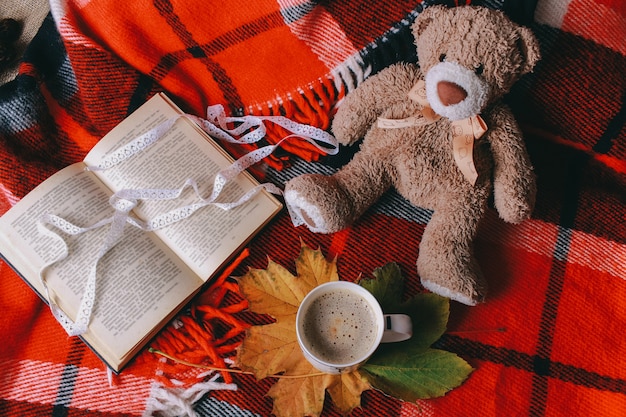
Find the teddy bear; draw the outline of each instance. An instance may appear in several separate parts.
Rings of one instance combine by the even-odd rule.
[[[305,173],[285,183],[284,198],[292,216],[317,233],[334,233],[351,225],[392,186],[413,205],[429,209],[432,213],[419,243],[416,265],[421,282],[425,289],[461,303],[472,306],[485,301],[488,285],[474,254],[473,244],[479,224],[492,202],[501,219],[510,223],[518,223],[530,218],[536,199],[536,177],[526,149],[521,131],[510,108],[501,100],[519,78],[532,71],[540,57],[538,42],[529,28],[514,23],[503,12],[480,6],[429,6],[417,17],[411,27],[417,49],[418,63],[396,63],[371,76],[343,98],[332,121],[332,132],[340,144],[346,146],[360,142],[360,147],[349,162],[332,175]]]

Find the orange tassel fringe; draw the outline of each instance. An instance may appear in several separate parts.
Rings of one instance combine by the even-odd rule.
[[[238,287],[236,283],[228,280],[234,271],[249,254],[247,248],[238,256],[220,276],[193,301],[187,312],[180,314],[172,324],[162,331],[152,344],[151,348],[191,363],[206,365],[219,368],[228,368],[225,359],[234,356],[249,324],[235,316],[248,308],[247,301],[238,294]],[[198,382],[203,370],[186,366],[176,362],[166,361],[160,363],[157,378],[166,386],[173,386],[173,381],[180,381],[187,387]],[[232,375],[228,372],[221,372],[224,383],[232,383]]]

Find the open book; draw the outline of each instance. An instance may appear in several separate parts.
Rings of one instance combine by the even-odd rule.
[[[79,335],[95,353],[114,371],[120,371],[183,306],[244,247],[248,241],[282,209],[281,203],[263,189],[235,208],[226,210],[213,204],[197,204],[213,192],[215,175],[233,163],[233,159],[188,117],[177,117],[182,113],[165,95],[157,94],[99,141],[82,162],[67,167],[47,179],[0,218],[0,254],[35,291],[72,321],[77,320],[90,275],[97,277],[94,287],[95,299],[85,331]],[[104,170],[85,170],[101,164],[140,135],[154,130],[168,121],[175,121],[156,141],[128,158]],[[223,187],[216,202],[232,202],[259,186],[257,181],[244,171]],[[121,212],[110,203],[111,196],[122,190],[141,190],[155,199],[140,199],[129,214]],[[47,215],[58,216],[61,231],[40,222]],[[173,199],[159,199],[160,194],[173,189],[180,189],[180,195]],[[121,219],[122,230],[111,240],[116,216]],[[166,218],[166,227],[150,225],[160,218]],[[190,214],[182,220],[172,221],[171,216]],[[196,186],[180,187],[191,178]]]

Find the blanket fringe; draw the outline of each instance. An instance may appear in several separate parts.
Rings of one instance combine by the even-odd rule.
[[[249,105],[242,113],[270,116],[281,115],[300,123],[311,125],[326,130],[330,129],[331,121],[338,106],[345,95],[356,89],[365,79],[386,67],[401,60],[417,61],[410,26],[422,9],[420,5],[383,35],[330,71],[328,76],[312,82],[283,97],[279,96],[266,102]],[[307,161],[316,161],[325,154],[304,140],[283,141],[282,150],[288,154],[297,156]],[[267,126],[266,140],[271,143],[276,143],[290,134],[279,126]],[[274,169],[283,169],[289,162],[289,156],[273,155],[267,158],[267,164]]]
[[[233,357],[249,325],[236,316],[247,308],[247,302],[238,294],[236,282],[228,279],[239,264],[250,254],[246,248],[216,280],[194,300],[187,311],[181,314],[166,328],[162,331],[152,344],[151,348],[195,364],[212,366],[220,368],[227,368],[228,357]],[[198,385],[198,377],[204,370],[183,365],[162,359],[159,363],[156,378],[165,387],[186,387]],[[229,384],[233,382],[232,377],[229,372],[221,372],[224,383]]]
[[[345,95],[345,90],[337,87],[336,79],[330,77],[321,78],[294,92],[283,97],[277,97],[273,100],[260,104],[250,105],[247,110],[247,114],[267,116],[284,116],[296,122],[313,126],[328,131],[337,102]],[[285,141],[281,146],[282,150],[289,155],[295,155],[307,161],[317,161],[324,154],[312,144],[295,136],[294,139]],[[278,125],[267,123],[266,128],[267,133],[265,139],[273,144],[293,134]],[[267,158],[268,165],[275,169],[283,169],[288,163],[289,157],[285,155],[275,154]]]
[[[146,403],[146,408],[142,417],[151,417],[155,416],[164,417],[179,417],[183,416],[194,417],[198,417],[193,407],[195,403],[212,390],[237,390],[236,384],[227,384],[217,381],[218,375],[213,375],[213,377],[207,381],[197,383],[188,388],[170,387],[166,387],[157,383],[153,384],[150,395]]]

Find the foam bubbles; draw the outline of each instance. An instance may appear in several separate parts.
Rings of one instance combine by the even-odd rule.
[[[376,322],[373,310],[369,303],[359,295],[348,290],[336,290],[321,294],[318,298],[312,301],[302,320],[303,325],[302,330],[310,350],[314,355],[327,362],[338,364],[359,360],[368,353],[376,338]]]

